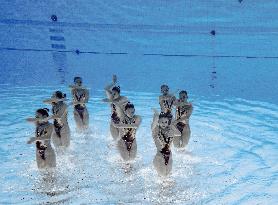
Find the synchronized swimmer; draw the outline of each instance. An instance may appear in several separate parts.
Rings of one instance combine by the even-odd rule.
[[[192,103],[188,102],[188,96],[185,90],[179,91],[179,97],[177,100],[174,94],[169,93],[169,89],[168,85],[161,85],[161,91],[162,95],[159,98],[160,112],[154,109],[153,121],[151,127],[153,140],[157,150],[153,163],[155,169],[160,176],[166,176],[171,173],[173,161],[171,148],[173,143],[175,148],[184,149],[188,143],[191,133],[189,123],[189,119],[193,111]],[[69,147],[70,143],[70,128],[68,124],[68,106],[65,102],[67,101],[66,95],[60,91],[55,91],[50,99],[44,100],[43,102],[52,105],[52,114],[50,117],[48,108],[38,109],[35,114],[35,118],[28,118],[27,121],[35,123],[36,129],[35,136],[29,139],[28,144],[36,142],[36,158],[38,169],[48,168],[52,168],[56,166],[56,157],[55,150]],[[112,82],[104,88],[107,97],[101,101],[111,104],[111,111],[110,132],[112,137],[116,143],[119,153],[122,159],[127,162],[134,160],[137,154],[136,132],[142,121],[141,116],[135,114],[135,105],[129,101],[127,97],[121,95],[121,90],[118,84],[116,75],[113,75]],[[82,86],[82,77],[74,77],[74,85],[70,85],[72,100],[73,112],[75,122],[78,131],[86,131],[89,127],[89,113],[86,106],[89,100],[89,90]],[[175,117],[173,117],[172,109],[176,107]],[[55,148],[52,148],[51,141]],[[48,121],[53,120],[53,124]]]

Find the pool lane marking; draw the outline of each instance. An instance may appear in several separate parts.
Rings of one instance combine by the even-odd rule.
[[[66,46],[63,44],[51,44],[51,47],[54,49],[66,49]]]
[[[62,36],[50,36],[50,40],[55,41],[65,41],[65,38]]]
[[[188,54],[172,54],[154,53],[145,53],[141,54],[137,54],[139,55],[148,56],[152,56],[171,57],[196,57],[215,58],[238,58],[257,59],[278,59],[278,56],[246,56],[226,55],[208,55]],[[42,49],[22,48],[2,47],[0,47],[0,50],[19,51],[25,51],[44,52],[57,52],[72,53],[76,53],[76,50],[62,50],[46,49]],[[88,51],[79,51],[80,54],[86,54],[105,55],[128,55],[131,53],[123,52],[106,52]]]

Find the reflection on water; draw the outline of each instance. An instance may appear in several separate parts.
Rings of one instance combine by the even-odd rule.
[[[71,107],[69,111],[69,122],[72,133],[72,142],[69,150],[57,152],[57,168],[49,172],[39,172],[36,167],[35,156],[35,146],[26,144],[28,137],[33,134],[35,128],[24,121],[27,116],[32,116],[36,109],[43,106],[41,101],[53,93],[54,87],[44,87],[14,88],[2,87],[0,92],[1,102],[0,157],[2,178],[1,183],[0,204],[16,203],[21,204],[126,204],[130,203],[139,204],[240,204],[275,204],[278,199],[276,191],[278,182],[277,150],[278,146],[277,133],[278,107],[272,104],[234,99],[211,100],[204,98],[193,97],[195,107],[191,122],[192,135],[188,147],[184,150],[173,149],[173,166],[172,175],[166,178],[159,177],[153,167],[152,161],[156,153],[156,149],[151,136],[150,126],[152,118],[151,107],[158,107],[157,94],[149,93],[122,93],[129,96],[136,107],[136,112],[143,117],[142,125],[137,134],[138,152],[135,162],[122,162],[115,143],[109,135],[109,107],[105,104],[101,103],[102,93],[96,93],[91,100],[88,107],[90,113],[91,127],[87,133],[76,133]],[[13,93],[12,101],[9,95]]]

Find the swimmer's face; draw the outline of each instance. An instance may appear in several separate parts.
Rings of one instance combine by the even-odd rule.
[[[82,81],[79,77],[78,79],[76,79],[74,83],[76,84],[74,85],[81,86],[82,85]]]
[[[188,99],[188,95],[187,97],[186,93],[181,93],[179,96],[180,99],[183,100],[187,100]]]
[[[160,127],[164,129],[169,125],[169,119],[165,117],[161,117],[163,118],[160,118],[158,122]]]
[[[135,111],[135,109],[133,108],[128,108],[125,112],[126,115],[130,118],[134,117]]]
[[[43,115],[41,113],[37,112],[36,113],[35,118],[40,121],[43,119]]]
[[[163,95],[167,95],[169,91],[169,90],[168,86],[162,86],[161,88],[161,92]]]
[[[119,92],[118,92],[114,90],[112,90],[112,94],[111,92],[113,99],[117,99],[120,95]]]

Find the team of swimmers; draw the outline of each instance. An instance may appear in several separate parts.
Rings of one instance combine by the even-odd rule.
[[[176,148],[185,148],[189,141],[190,135],[189,119],[193,110],[193,106],[188,100],[187,92],[183,90],[179,94],[178,100],[175,95],[170,93],[168,85],[161,85],[161,91],[162,95],[159,96],[160,112],[154,109],[153,121],[151,126],[153,139],[157,149],[153,164],[159,175],[168,176],[172,169],[172,156],[171,147],[172,143]],[[55,149],[66,148],[70,145],[70,130],[67,119],[68,113],[68,105],[64,102],[67,100],[66,95],[60,91],[55,91],[50,99],[44,100],[43,102],[52,105],[52,115],[49,115],[49,109],[45,108],[39,109],[36,112],[35,118],[28,118],[27,121],[35,123],[36,127],[35,137],[31,137],[27,143],[36,142],[36,159],[38,168],[51,168],[56,166],[56,155],[51,143],[55,146]],[[128,161],[134,160],[137,154],[136,132],[141,123],[141,117],[135,114],[135,107],[127,97],[121,95],[121,91],[117,81],[117,76],[113,74],[112,82],[105,87],[106,98],[101,101],[111,104],[111,113],[110,130],[112,138],[116,141],[118,150],[123,160]],[[74,119],[78,130],[83,131],[89,129],[89,114],[86,105],[89,99],[89,92],[87,88],[83,87],[81,77],[74,77],[74,85],[69,86],[71,90],[72,98],[71,104],[74,110]],[[174,118],[172,110],[176,106],[176,112]],[[48,121],[53,120],[53,124]]]

